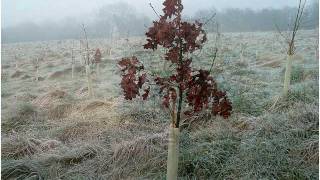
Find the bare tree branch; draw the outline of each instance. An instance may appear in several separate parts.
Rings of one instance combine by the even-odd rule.
[[[86,49],[87,55],[85,64],[88,65],[90,64],[89,55],[90,55],[89,51],[89,47],[87,35],[86,29],[84,24],[82,24],[82,30],[83,30],[86,42]]]
[[[216,13],[213,13],[211,17],[207,19],[203,25],[205,25],[209,23],[216,15]]]
[[[152,5],[150,1],[149,5],[153,10],[155,14],[156,14],[159,19],[160,17],[160,16],[156,11]]]

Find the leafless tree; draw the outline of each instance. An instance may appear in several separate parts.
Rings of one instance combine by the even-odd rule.
[[[306,3],[307,0],[299,0],[299,3],[297,11],[294,20],[293,25],[291,28],[289,25],[290,30],[286,33],[281,32],[277,25],[276,27],[280,35],[284,38],[287,45],[287,52],[286,68],[284,82],[283,95],[286,96],[287,96],[290,86],[291,73],[292,69],[292,65],[293,57],[295,54],[296,47],[295,46],[296,37],[299,29],[300,29],[303,15],[304,15],[304,11]]]
[[[85,42],[84,40],[85,50],[85,55],[86,53],[85,60],[85,66],[87,79],[88,87],[88,93],[89,97],[93,97],[92,83],[91,74],[90,63],[91,65],[90,56],[90,52],[88,40],[87,33],[86,29],[84,24],[82,24],[82,29],[84,34]]]

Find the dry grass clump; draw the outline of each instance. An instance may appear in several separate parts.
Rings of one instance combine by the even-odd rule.
[[[104,109],[108,109],[109,108],[112,106],[112,103],[109,103],[101,101],[98,101],[94,100],[96,101],[91,101],[83,105],[84,106],[80,109],[82,109],[81,111],[85,113],[97,111]]]
[[[288,118],[291,120],[290,123],[294,124],[294,128],[292,130],[292,135],[305,139],[301,145],[297,148],[297,153],[302,156],[305,161],[312,164],[318,164],[319,162],[319,128],[318,130],[319,124],[319,118],[318,105],[316,104],[306,104],[298,103],[293,106],[293,108],[288,113]]]
[[[31,78],[31,76],[30,76],[26,74],[27,75],[22,76],[21,79],[23,80]]]
[[[17,102],[18,101],[20,101],[29,102],[35,99],[36,97],[36,96],[27,92],[25,93],[21,93],[16,95]]]
[[[300,152],[300,153],[305,161],[306,162],[312,165],[319,164],[319,136],[315,136],[317,135],[314,136],[302,144],[302,148],[303,147]]]
[[[51,119],[59,119],[67,117],[70,113],[72,109],[72,104],[59,103],[57,104],[56,104],[49,108],[48,113],[48,118]]]
[[[7,69],[11,67],[11,66],[7,64],[4,64],[0,67],[3,69]]]
[[[44,168],[39,164],[31,160],[27,161],[21,161],[23,160],[17,161],[11,161],[13,160],[9,161],[2,162],[1,167],[1,178],[4,179],[33,179],[44,180],[44,176],[41,172],[41,170]]]
[[[24,73],[25,75],[25,72],[17,70],[18,71],[15,71],[10,77],[12,78],[16,78],[21,77]]]
[[[112,111],[114,104],[115,106],[114,102],[110,102],[97,100],[90,100],[86,101],[82,101],[73,105],[72,110],[72,116],[76,117],[87,118],[91,118],[93,117],[97,119],[102,118],[106,118],[112,116],[115,112]]]
[[[278,55],[274,54],[266,53],[263,54],[261,54],[257,57],[256,62],[255,61],[257,67],[269,67],[274,68],[281,67],[282,63],[284,59],[283,55],[282,57]]]
[[[287,97],[282,97],[277,96],[273,99],[268,102],[267,101],[265,106],[273,112],[285,112],[292,108],[297,103],[301,103],[305,105],[308,104],[312,104],[314,103],[319,104],[318,99],[319,91],[317,82],[311,81],[307,81],[305,82],[297,83],[292,85],[288,95]]]
[[[97,156],[99,149],[96,148],[98,147],[90,146],[83,146],[83,147],[75,149],[76,150],[69,151],[65,154],[61,156],[58,158],[58,162],[63,164],[66,165],[71,165],[78,164],[88,159],[91,159]]]
[[[49,75],[48,78],[51,79],[55,79],[64,77],[66,74],[67,73],[63,70],[59,71],[56,71]]]
[[[98,138],[99,135],[102,131],[103,127],[100,123],[92,122],[80,122],[64,127],[56,132],[57,134],[57,138],[61,141],[65,143],[70,143],[76,141],[83,141]]]
[[[28,138],[20,135],[14,135],[9,137],[2,140],[2,144],[1,149],[2,153],[2,157],[7,158],[14,158],[14,159],[26,156],[30,156],[38,152],[49,151],[47,150],[53,149],[59,146],[61,143],[55,140],[40,140],[32,138]]]
[[[33,139],[28,139],[21,136],[18,137],[10,138],[2,140],[2,144],[1,148],[2,154],[1,156],[6,158],[17,158],[25,156],[30,156],[39,151],[40,150],[38,142],[31,140]]]
[[[232,126],[238,130],[239,132],[248,131],[252,131],[256,129],[257,128],[257,124],[259,120],[259,117],[252,116],[248,115],[240,114],[239,114],[232,116],[235,117],[231,119]]]
[[[31,159],[29,158],[25,158],[17,160],[6,160],[2,161],[1,177],[4,179],[70,179],[76,176],[68,176],[73,167],[77,167],[78,165],[96,157],[98,153],[104,151],[100,147],[89,145],[84,145],[74,149],[66,148],[54,151],[50,153],[43,153],[38,156]],[[88,174],[91,171],[87,171]]]
[[[112,146],[113,154],[110,161],[105,165],[109,172],[109,173],[105,175],[109,178],[122,178],[131,176],[132,177],[136,176],[140,177],[146,173],[144,172],[155,171],[159,171],[159,169],[164,169],[166,165],[166,159],[167,133],[159,133],[157,134],[147,135],[135,138],[134,140],[121,142]]]
[[[305,71],[304,76],[304,80],[310,80],[317,81],[318,83],[319,79],[319,69],[317,68],[315,69],[310,69]]]
[[[63,78],[67,75],[71,73],[72,69],[70,68],[66,68],[62,70],[58,70],[52,73],[48,76],[48,79],[52,80],[56,79]],[[84,70],[82,66],[78,66],[74,67],[74,72],[78,73],[79,72],[83,71]]]
[[[39,114],[36,108],[32,105],[28,103],[17,103],[19,104],[15,104],[10,108],[9,117],[3,118],[1,124],[2,124],[2,128],[1,130],[5,132],[12,131],[12,130],[15,131],[33,122],[39,121]]]
[[[79,88],[75,93],[75,96],[81,98],[87,97],[88,95],[88,87],[83,87]]]
[[[42,108],[48,108],[52,105],[56,103],[58,103],[62,101],[66,98],[67,98],[67,93],[65,91],[59,90],[55,90],[50,92],[49,92],[39,97],[38,97],[32,101],[33,104]]]
[[[151,124],[143,124],[127,121],[123,122],[125,123],[121,123],[117,129],[119,129],[119,131],[123,131],[126,133],[123,133],[130,136],[144,135],[150,133],[158,133],[163,131],[162,127],[155,124],[149,123]]]
[[[299,102],[301,103],[295,103],[289,111],[288,114],[289,119],[290,119],[295,126],[308,130],[315,131],[319,130],[318,129],[319,121],[319,117],[318,104],[314,103],[315,104],[307,104],[303,103]]]
[[[214,116],[213,117],[209,110],[202,112],[198,113],[193,116],[190,117],[185,115],[182,115],[183,119],[181,126],[181,129],[185,129],[189,131],[197,131],[207,125],[218,120],[219,122],[220,118],[221,117]]]
[[[137,110],[135,111],[128,111],[124,112],[119,115],[120,122],[127,122],[129,121],[137,123],[144,124],[152,122],[153,123],[155,122],[155,118],[157,118],[154,113],[145,111],[141,111]],[[119,111],[121,111],[120,109]]]

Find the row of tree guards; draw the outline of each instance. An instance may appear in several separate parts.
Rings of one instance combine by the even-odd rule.
[[[85,41],[80,40],[80,50],[79,48],[80,56],[80,64],[84,66],[85,68],[86,76],[87,80],[88,94],[89,97],[93,97],[92,79],[91,74],[91,69],[94,64],[96,67],[96,73],[98,78],[100,75],[100,64],[102,60],[102,55],[100,49],[98,48],[94,50],[93,51],[89,49],[89,46],[87,37],[85,29],[84,28],[85,40]],[[39,71],[40,63],[44,58],[45,56],[46,55],[42,54],[34,60],[33,59],[32,64],[35,70],[35,75],[34,79],[35,81],[39,81]],[[74,42],[72,42],[71,57],[71,78],[74,79],[75,77],[75,66],[76,62],[75,57],[75,53]],[[18,71],[18,66],[17,57],[15,56],[16,63],[15,67]],[[110,57],[112,55],[111,52],[112,52],[110,47],[107,53]]]

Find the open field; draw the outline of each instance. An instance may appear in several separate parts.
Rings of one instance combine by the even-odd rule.
[[[100,48],[103,58],[100,67],[100,77],[92,66],[92,70],[94,98],[89,98],[84,67],[80,64],[79,40],[69,40],[27,43],[2,44],[2,94],[1,148],[2,164],[1,175],[3,179],[156,179],[165,179],[166,171],[167,146],[169,118],[168,112],[160,106],[161,100],[156,93],[146,102],[139,100],[127,102],[123,99],[120,84],[120,73],[116,63],[121,57],[136,55],[154,73],[165,73],[163,61],[158,60],[164,56],[161,49],[154,52],[143,49],[144,37],[135,37],[128,40],[118,39],[113,41],[102,39],[90,39],[89,46],[93,49]],[[299,31],[296,43],[296,57],[293,62],[292,84],[288,99],[280,99],[274,108],[270,108],[282,91],[286,51],[286,46],[276,32],[235,33],[224,33],[219,44],[220,52],[214,66],[213,73],[221,88],[227,91],[233,106],[233,113],[230,119],[225,120],[219,117],[212,117],[204,113],[192,118],[184,118],[180,146],[179,179],[318,179],[319,148],[319,122],[318,103],[319,60],[317,56],[317,30]],[[194,53],[194,67],[210,68],[211,60],[214,44],[214,34],[209,34],[209,40],[201,51]],[[31,61],[41,56],[45,57],[39,63],[39,81],[35,81],[35,70]],[[74,46],[76,57],[75,78],[71,79],[71,50]],[[242,58],[240,58],[240,49],[246,45]],[[111,57],[107,51],[112,46]]]

